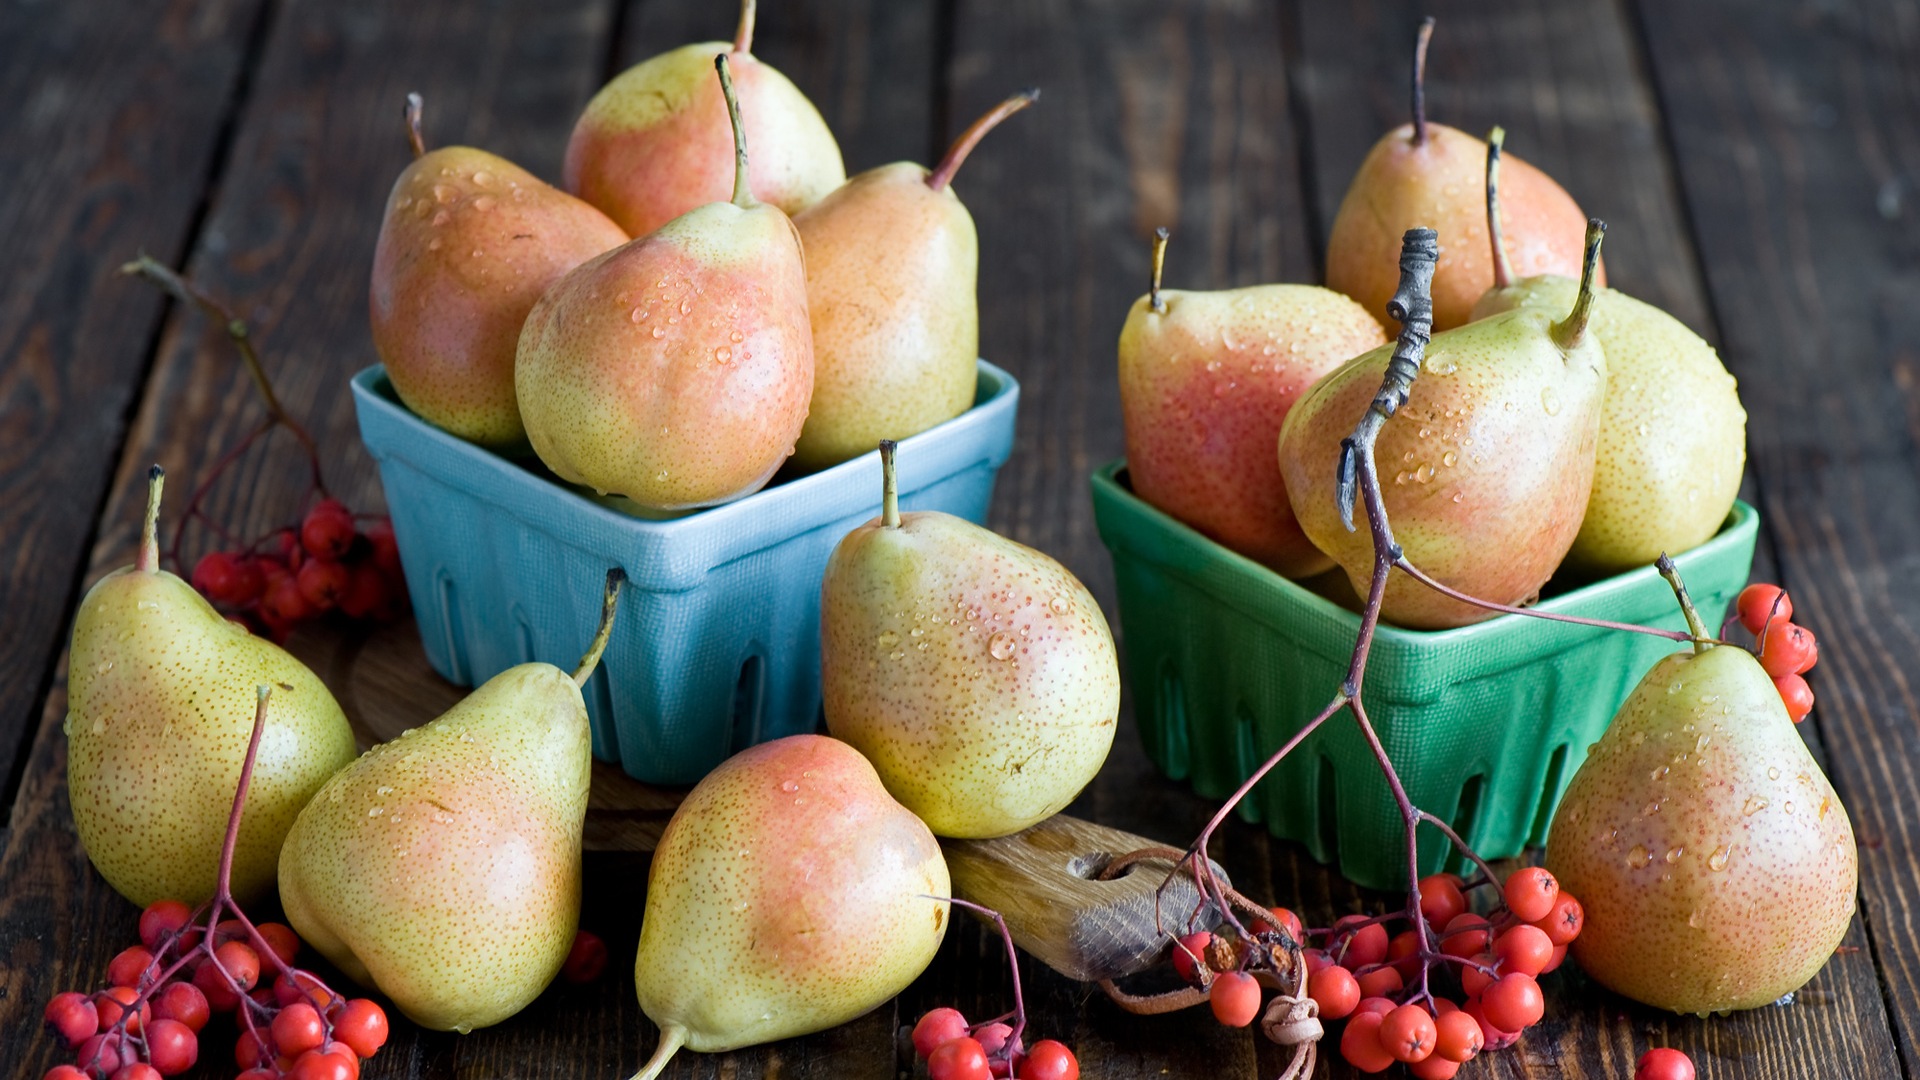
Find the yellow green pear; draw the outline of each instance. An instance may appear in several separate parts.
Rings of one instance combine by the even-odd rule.
[[[821,665],[824,711],[829,732],[853,745],[872,762],[888,791],[940,836],[984,839],[1018,831],[1063,809],[1097,773],[1112,746],[1121,694],[1117,658],[1107,622],[1090,593],[1065,567],[1041,553],[958,517],[938,512],[899,512],[891,442],[882,444],[883,513],[845,536],[829,559],[821,587]]]
[[[1678,591],[1697,645],[1659,660],[1636,686],[1568,785],[1550,828],[1544,864],[1584,906],[1585,924],[1570,950],[1582,969],[1602,985],[1638,1001],[1683,1014],[1721,1013],[1766,1005],[1801,987],[1821,969],[1843,938],[1855,907],[1858,855],[1847,812],[1795,728],[1776,686],[1752,654],[1735,645],[1715,646],[1664,556],[1661,567]]]
[[[719,1052],[828,1029],[869,1012],[898,994],[930,964],[949,923],[949,873],[940,848],[925,824],[891,798],[868,762],[854,749],[831,738],[808,733],[759,744],[725,761],[698,784],[676,810],[653,855],[634,970],[639,1005],[661,1029],[661,1039],[635,1080],[653,1080],[682,1046],[701,1052]]]
[[[532,1002],[559,972],[576,934],[581,890],[581,856],[591,763],[589,720],[581,693],[609,639],[622,573],[609,572],[598,634],[573,675],[547,663],[526,663],[499,673],[440,717],[370,750],[333,778],[314,798],[289,832],[279,874],[281,899],[290,923],[300,936],[350,977],[387,995],[410,1019],[426,1028],[464,1032],[498,1023]]]
[[[1579,300],[1562,320],[1535,309],[1518,310],[1433,335],[1407,402],[1381,427],[1375,449],[1382,495],[1396,539],[1413,565],[1445,585],[1486,601],[1513,606],[1530,602],[1562,562],[1586,511],[1607,370],[1605,356],[1588,324],[1603,224],[1594,220],[1589,226],[1587,258]],[[1344,570],[1357,593],[1367,593],[1375,556],[1368,528],[1349,529],[1341,519],[1334,492],[1343,443],[1378,392],[1397,346],[1391,344],[1356,358],[1317,382],[1285,417],[1278,449],[1288,497],[1305,534]],[[1388,579],[1381,614],[1389,623],[1412,629],[1445,629],[1484,620],[1495,612],[1448,597],[1396,570]]]
[[[933,171],[910,161],[881,166],[856,176],[793,219],[804,249],[815,368],[810,410],[794,451],[794,465],[808,470],[826,467],[870,451],[882,439],[902,440],[963,413],[975,398],[978,321],[976,290],[978,245],[974,222],[950,183],[955,172],[986,131],[1038,98],[1037,89],[1007,99],[965,130]]]
[[[167,897],[195,904],[211,897],[237,783],[251,737],[260,684],[272,687],[273,702],[246,800],[232,868],[232,893],[244,905],[271,891],[285,838],[301,809],[330,776],[353,759],[356,746],[347,720],[330,692],[305,665],[281,648],[225,618],[185,581],[160,568],[157,527],[164,472],[153,466],[141,546],[135,563],[106,575],[82,600],[73,629],[68,696],[68,794],[79,838],[96,868],[116,890],[140,907]]]
[[[1591,329],[1605,351],[1608,369],[1592,490],[1584,519],[1568,555],[1569,565],[1600,576],[1651,563],[1661,554],[1687,551],[1717,534],[1738,495],[1745,459],[1745,415],[1734,380],[1712,347],[1666,311],[1610,288],[1596,289]],[[1519,307],[1552,313],[1568,310],[1580,289],[1577,281],[1551,273],[1515,280],[1500,240],[1500,131],[1496,128],[1488,149],[1486,186],[1496,282],[1473,309],[1474,320]]]

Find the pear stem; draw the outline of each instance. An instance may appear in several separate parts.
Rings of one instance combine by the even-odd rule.
[[[1030,105],[1038,99],[1041,91],[1037,88],[1030,88],[1007,98],[976,120],[956,138],[934,170],[928,176],[926,182],[930,189],[936,192],[943,190],[980,140],[1005,119]]]
[[[664,1069],[670,1059],[684,1044],[687,1032],[685,1028],[678,1024],[669,1023],[661,1027],[661,1038],[653,1054],[641,1069],[631,1080],[654,1080]]]
[[[425,155],[426,151],[422,127],[423,100],[422,95],[417,92],[409,92],[406,96],[403,113],[407,130],[409,146],[416,160]]]
[[[1485,179],[1486,207],[1493,266],[1493,287],[1506,288],[1513,280],[1512,267],[1505,249],[1499,211],[1498,176],[1504,138],[1504,129],[1496,125],[1489,134]]]
[[[1588,220],[1585,242],[1585,252],[1579,292],[1574,307],[1565,319],[1552,325],[1550,332],[1555,343],[1563,353],[1572,351],[1582,343],[1589,327],[1592,306],[1595,296],[1595,276],[1607,224],[1596,217]]]
[[[160,565],[158,537],[158,521],[164,484],[165,470],[157,463],[148,470],[148,498],[140,545],[134,566],[139,572],[150,573],[157,571]]]
[[[1424,91],[1424,83],[1428,48],[1435,24],[1435,17],[1430,15],[1423,18],[1417,33],[1413,61],[1411,100],[1412,123],[1413,127],[1412,146],[1422,146],[1426,140],[1426,125]]]
[[[898,445],[892,440],[881,440],[878,447],[882,466],[883,492],[882,523],[885,528],[899,528],[901,524],[898,500],[895,454]]]
[[[577,687],[583,687],[597,666],[609,642],[621,588],[627,577],[621,568],[615,567],[608,570],[605,581],[602,610],[595,636],[572,676],[572,680]]]
[[[756,204],[750,188],[748,156],[738,97],[732,79],[726,53],[715,56],[715,66],[719,76],[732,127],[735,151],[736,174],[731,202],[742,209],[750,208]]]
[[[1716,644],[1695,607],[1673,560],[1664,551],[1657,559],[1655,564],[1659,572],[1672,588],[1681,607],[1689,628],[1696,654],[1705,652]]]
[[[757,0],[743,0],[740,16],[733,44],[733,51],[738,54],[749,54],[755,29]]]
[[[1165,314],[1167,306],[1160,294],[1165,254],[1170,236],[1169,230],[1164,226],[1155,229],[1151,254],[1150,287],[1149,297],[1150,309],[1156,314]]]

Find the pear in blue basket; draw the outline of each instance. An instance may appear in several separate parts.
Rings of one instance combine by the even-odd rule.
[[[66,720],[68,794],[78,836],[93,864],[116,890],[141,907],[164,897],[195,903],[211,897],[238,780],[251,737],[260,684],[272,686],[272,700],[236,843],[231,882],[235,898],[247,904],[271,892],[287,831],[314,792],[355,756],[354,736],[338,703],[314,673],[285,650],[224,617],[184,580],[160,568],[157,524],[164,474],[157,465],[150,472],[146,523],[135,563],[110,573],[88,591],[74,619]]]
[[[1678,554],[1696,546],[1719,532],[1738,494],[1745,458],[1745,415],[1734,380],[1711,346],[1667,312],[1611,288],[1597,288],[1593,304],[1592,331],[1604,349],[1608,370],[1591,495],[1580,528],[1566,559],[1570,565],[1602,576],[1649,564],[1663,552]],[[1578,280],[1550,273],[1515,280],[1501,240],[1498,180],[1502,133],[1497,127],[1489,139],[1486,192],[1495,271],[1494,285],[1472,310],[1475,320],[1518,308],[1556,313],[1571,309],[1579,289]]]
[[[829,732],[865,753],[890,793],[943,837],[986,838],[1010,834],[1061,811],[1097,773],[1112,746],[1121,693],[1117,658],[1107,622],[1093,597],[1067,569],[1045,555],[950,514],[898,510],[892,443],[882,443],[883,514],[845,536],[828,561],[821,593],[821,654],[824,707]]]
[[[522,664],[493,677],[438,719],[373,748],[331,779],[306,807],[288,835],[278,874],[282,902],[293,929],[348,976],[383,993],[413,1021],[428,1029],[466,1031],[500,1022],[531,1002],[557,975],[575,938],[581,893],[581,854],[591,763],[589,722],[581,691],[607,645],[623,574],[609,572],[599,631],[572,675],[546,662]]]

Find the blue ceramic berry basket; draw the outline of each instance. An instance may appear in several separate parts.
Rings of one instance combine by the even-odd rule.
[[[870,455],[775,485],[730,504],[667,520],[642,520],[557,480],[533,458],[515,459],[480,448],[426,423],[402,405],[378,364],[351,380],[362,438],[378,464],[419,629],[432,668],[455,684],[474,685],[515,664],[539,659],[570,669],[593,635],[605,571],[616,564],[629,574],[611,642],[585,693],[597,755],[650,784],[691,784],[736,751],[761,741],[817,730],[819,719],[819,588],[826,560],[844,534],[877,514],[882,489],[878,456]],[[983,522],[997,472],[1011,452],[1020,387],[1008,373],[981,360],[975,404],[967,413],[900,443],[900,497],[904,509],[939,510]]]

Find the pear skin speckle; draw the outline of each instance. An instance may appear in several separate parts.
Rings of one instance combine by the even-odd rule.
[[[827,728],[868,756],[893,795],[943,837],[982,838],[1009,834],[1062,810],[1097,772],[1112,747],[1121,683],[1108,624],[1091,595],[1067,569],[1043,554],[950,514],[902,513],[900,528],[886,528],[878,518],[849,533],[830,558],[822,586],[822,679]]]
[[[928,827],[890,797],[866,760],[846,744],[823,736],[799,735],[764,743],[732,757],[700,782],[675,812],[653,857],[634,972],[639,1005],[662,1028],[685,1028],[688,1048],[711,1053],[822,1030],[869,1012],[901,991],[930,964],[950,920],[945,898],[951,888],[944,858]]]
[[[1571,947],[1573,957],[1594,980],[1635,1000],[1680,1013],[1716,1013],[1763,1006],[1802,986],[1820,970],[1844,936],[1856,903],[1857,851],[1847,812],[1792,725],[1778,692],[1752,655],[1735,646],[1666,656],[1642,679],[1572,779],[1552,821],[1544,864],[1585,907],[1586,925]]]
[[[139,907],[167,897],[194,904],[212,896],[220,851],[255,718],[258,685],[269,685],[272,695],[235,851],[231,884],[236,900],[250,904],[271,892],[284,839],[301,809],[330,776],[354,758],[352,731],[334,698],[312,671],[284,650],[225,619],[186,583],[172,573],[127,567],[106,576],[86,594],[74,622],[68,695],[68,787],[75,825],[89,857],[111,885]]]
[[[328,782],[289,832],[279,874],[282,901],[293,929],[343,971],[388,996],[410,1019],[430,1029],[468,1031],[500,1022],[533,1001],[559,971],[576,933],[580,899],[582,841],[591,764],[589,723],[583,701],[570,676],[551,665],[533,662],[498,674],[436,720],[371,749]]]

